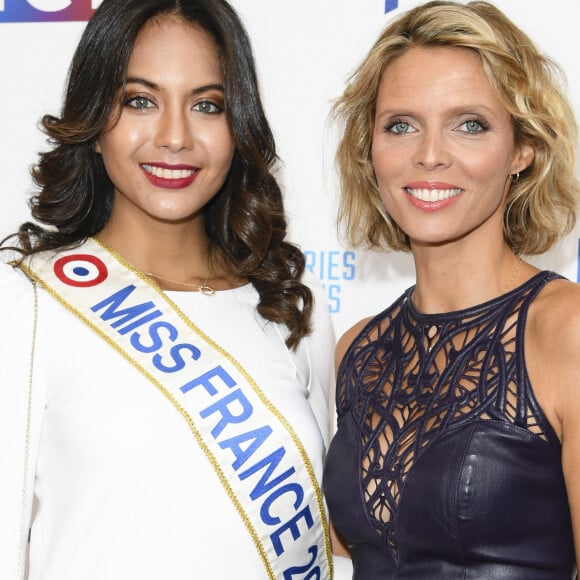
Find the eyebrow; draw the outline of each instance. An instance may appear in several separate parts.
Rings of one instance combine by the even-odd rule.
[[[489,107],[483,104],[476,103],[468,104],[466,105],[462,105],[449,109],[447,112],[450,117],[454,116],[475,114],[496,116],[496,113]],[[379,111],[378,109],[375,113],[375,119],[380,120],[384,118],[395,117],[399,116],[404,117],[415,117],[417,113],[411,110],[398,109],[390,107]]]
[[[143,78],[139,77],[130,77],[125,80],[125,86],[132,84],[140,84],[145,86],[153,90],[161,90],[161,87],[157,84],[153,82]],[[196,95],[204,93],[209,91],[216,90],[221,92],[225,92],[224,86],[219,83],[209,83],[211,84],[204,85],[194,88],[191,92],[192,95]]]

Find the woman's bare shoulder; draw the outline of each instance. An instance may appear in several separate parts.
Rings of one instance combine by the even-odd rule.
[[[337,343],[335,351],[335,363],[337,370],[346,352],[356,338],[373,317],[368,317],[359,321],[342,334]]]

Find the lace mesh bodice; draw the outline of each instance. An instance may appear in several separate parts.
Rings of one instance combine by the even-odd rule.
[[[397,562],[399,549],[395,532],[399,506],[407,479],[417,461],[443,435],[476,422],[487,421],[507,423],[525,431],[535,439],[559,449],[559,441],[535,399],[525,368],[523,344],[523,334],[529,304],[544,285],[557,275],[543,271],[515,290],[479,306],[448,314],[422,315],[415,310],[412,301],[413,287],[388,309],[369,323],[355,340],[344,357],[338,375],[337,405],[339,414],[339,433],[341,419],[347,412],[358,440],[358,468],[360,472],[360,492],[368,521]]]

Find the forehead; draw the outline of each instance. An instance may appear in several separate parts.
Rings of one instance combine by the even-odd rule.
[[[134,73],[134,69],[145,69],[163,71],[181,68],[185,74],[188,70],[197,69],[207,74],[221,76],[221,69],[218,50],[213,38],[200,26],[171,15],[163,15],[147,22],[139,33],[134,44],[128,64],[129,71]]]
[[[410,100],[432,106],[441,106],[452,101],[480,101],[488,106],[503,107],[496,95],[484,71],[480,57],[476,52],[463,48],[439,47],[425,47],[423,48],[413,48],[389,64],[385,69],[382,76],[377,97],[378,101],[391,100]]]

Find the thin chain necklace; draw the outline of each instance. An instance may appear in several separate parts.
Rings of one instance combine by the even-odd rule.
[[[215,289],[208,285],[208,282],[211,274],[208,274],[204,282],[200,283],[190,283],[182,282],[166,278],[150,272],[144,272],[144,274],[155,279],[177,285],[194,289],[203,294],[207,296],[212,296],[216,293]]]
[[[508,283],[507,287],[503,290],[502,294],[507,292],[511,290],[517,278],[523,262],[523,260],[520,256],[516,256],[517,258],[517,262],[514,268],[509,282]]]

